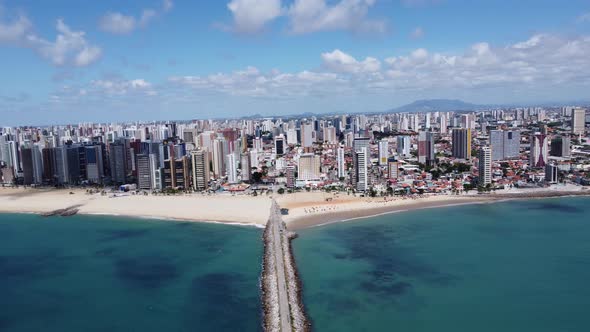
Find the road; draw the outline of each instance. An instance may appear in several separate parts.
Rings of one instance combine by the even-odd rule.
[[[269,221],[269,226],[272,233],[272,243],[277,272],[277,279],[280,320],[281,332],[293,331],[292,326],[287,286],[287,279],[285,271],[285,262],[282,244],[282,240],[287,238],[281,234],[286,231],[283,226],[284,225],[280,214],[280,209],[275,201],[273,199]]]

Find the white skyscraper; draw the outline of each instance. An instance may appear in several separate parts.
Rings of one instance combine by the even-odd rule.
[[[232,153],[226,155],[226,173],[228,178],[227,182],[231,184],[238,183],[237,168],[237,164],[236,155]]]
[[[410,136],[397,136],[397,148],[396,150],[398,155],[406,157],[406,156],[410,156],[410,151],[411,143]]]
[[[258,155],[258,151],[256,150],[250,150],[250,166],[253,168],[258,168],[259,166]]]
[[[313,126],[310,124],[303,124],[301,127],[301,146],[304,147],[311,147],[313,144]]]
[[[445,134],[447,133],[447,129],[448,125],[447,120],[446,113],[442,113],[440,117],[440,130],[441,134]]]
[[[389,152],[388,154],[388,142],[386,139],[382,139],[384,140],[379,141],[378,145],[379,163],[380,166],[386,166]]]
[[[339,147],[337,150],[337,159],[338,177],[340,178],[345,177],[345,169],[346,165],[345,160],[344,148]]]
[[[366,146],[359,149],[354,151],[353,150],[354,162],[354,172],[355,170],[353,181],[357,191],[366,191],[368,188],[368,164],[369,160]]]
[[[571,126],[573,135],[574,134],[583,134],[585,129],[585,109],[580,108],[577,108],[573,109]]]
[[[316,180],[320,178],[320,156],[311,153],[307,153],[301,155],[299,159],[298,166],[298,180]]]
[[[483,146],[478,153],[479,165],[478,163],[479,178],[479,182],[480,186],[485,186],[491,183],[491,157],[492,153],[491,148],[487,146]]]

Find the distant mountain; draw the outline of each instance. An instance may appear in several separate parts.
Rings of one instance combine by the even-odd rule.
[[[479,109],[486,108],[486,106],[467,103],[463,101],[459,100],[445,99],[428,99],[426,100],[418,100],[406,105],[390,110],[390,112],[418,112],[441,111],[469,111]]]

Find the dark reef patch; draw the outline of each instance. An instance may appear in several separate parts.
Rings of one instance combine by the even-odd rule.
[[[105,235],[99,241],[103,242],[114,241],[139,237],[145,235],[149,231],[146,229],[125,229],[121,230],[117,229],[112,229],[114,230],[110,230],[100,231]]]
[[[192,329],[197,328],[204,331],[235,331],[236,326],[242,326],[244,330],[256,330],[260,328],[255,324],[250,327],[242,325],[245,323],[254,322],[250,317],[253,313],[260,313],[259,301],[257,297],[244,297],[240,295],[242,288],[250,284],[245,276],[239,273],[211,273],[199,277],[195,277],[192,281],[186,304],[186,320],[187,329]]]
[[[116,275],[119,279],[131,285],[138,286],[145,288],[159,288],[179,277],[180,272],[171,259],[159,256],[140,256],[142,257],[117,259],[115,263]]]
[[[439,286],[448,286],[454,283],[457,278],[450,274],[446,273],[423,261],[412,252],[397,243],[396,239],[400,230],[387,225],[364,225],[346,229],[331,230],[331,234],[346,250],[347,254],[334,254],[335,258],[342,259],[346,258],[368,262],[370,266],[366,280],[361,283],[359,287],[366,291],[395,296],[403,295],[413,286],[405,279],[418,279]],[[406,233],[410,230],[406,229],[402,231]]]
[[[539,210],[554,211],[574,214],[583,212],[583,210],[579,208],[569,205],[561,203],[549,202],[533,202],[528,204],[528,210]]]
[[[0,256],[0,276],[2,279],[13,278],[19,281],[34,280],[34,279],[60,276],[68,273],[71,265],[76,257],[61,255],[58,251],[49,251],[30,254],[26,255],[4,256]]]

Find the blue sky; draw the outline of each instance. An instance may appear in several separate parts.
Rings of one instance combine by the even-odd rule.
[[[476,103],[528,103],[589,99],[590,70],[590,1],[552,1],[544,0],[500,1],[404,0],[317,0],[133,1],[0,1],[0,125],[70,123],[85,121],[113,121],[204,118],[258,114],[289,114],[305,112],[340,112],[381,111],[423,98],[457,98]]]

